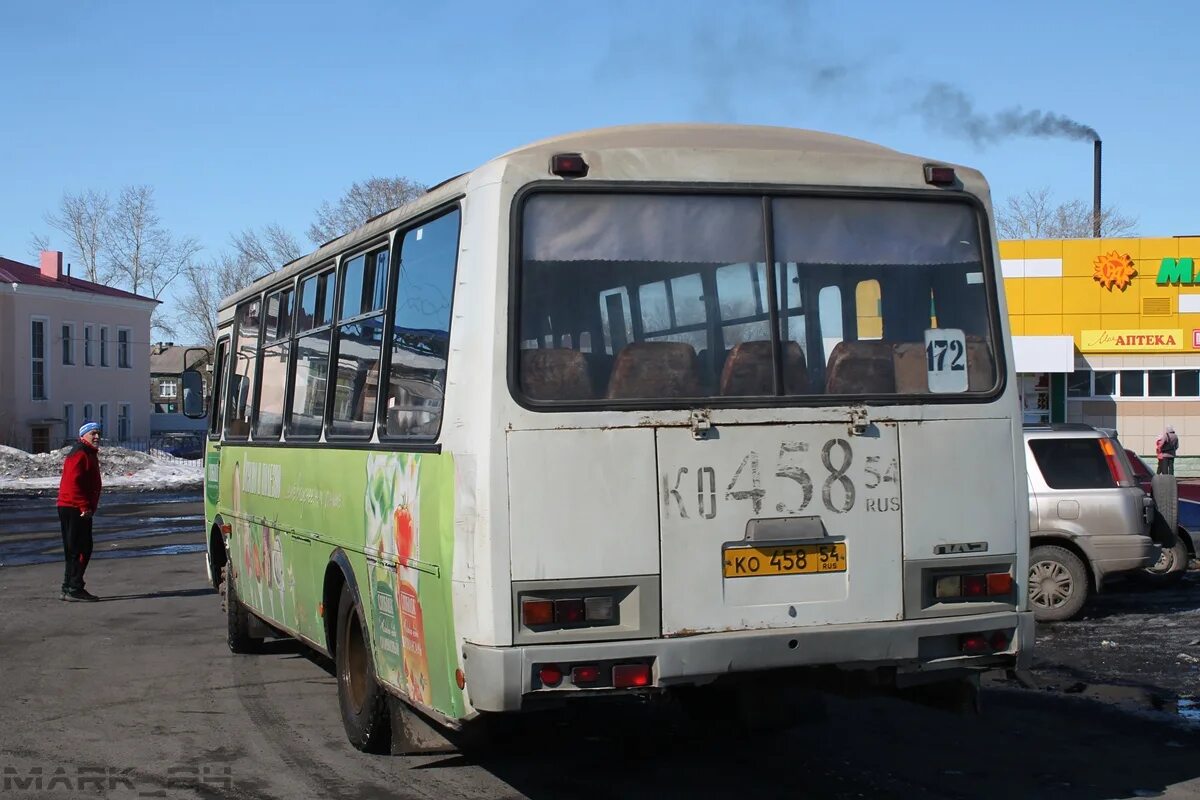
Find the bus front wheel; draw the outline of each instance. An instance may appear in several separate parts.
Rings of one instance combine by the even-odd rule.
[[[386,692],[377,680],[368,638],[364,629],[361,616],[348,586],[343,585],[337,611],[337,640],[335,658],[339,702],[343,724],[349,740],[356,749],[364,752],[380,754],[389,752],[391,731]]]

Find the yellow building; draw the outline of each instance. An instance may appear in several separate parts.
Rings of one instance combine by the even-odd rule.
[[[1081,422],[1118,429],[1125,445],[1143,454],[1154,454],[1154,441],[1166,425],[1173,425],[1183,441],[1181,452],[1187,452],[1189,440],[1200,451],[1200,274],[1200,235],[1164,238],[1033,240],[1001,241],[1000,250],[1017,372],[1021,381],[1027,421]]]

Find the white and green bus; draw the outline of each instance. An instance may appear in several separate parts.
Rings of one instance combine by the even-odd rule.
[[[784,128],[660,124],[603,129],[549,139],[511,151],[336,239],[223,301],[219,321],[210,421],[205,467],[209,579],[225,594],[230,649],[250,652],[263,635],[287,634],[334,660],[345,729],[356,748],[377,752],[424,720],[461,732],[491,715],[632,693],[742,696],[837,669],[870,671],[880,683],[965,686],[984,669],[1020,667],[1033,641],[1027,605],[1028,516],[1019,406],[987,183],[978,172],[846,138]]]

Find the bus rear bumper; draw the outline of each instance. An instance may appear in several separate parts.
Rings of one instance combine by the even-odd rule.
[[[958,672],[994,668],[1027,668],[1034,639],[1033,613],[1012,611],[979,615],[807,628],[707,633],[683,637],[621,641],[496,647],[465,643],[463,652],[467,694],[474,709],[489,712],[517,711],[542,699],[579,692],[593,694],[612,690],[611,685],[573,685],[571,668],[583,665],[600,667],[602,675],[615,664],[650,664],[653,688],[704,684],[722,675],[809,666],[836,666],[851,670],[893,670],[897,683],[917,683]],[[1004,633],[1010,644],[996,652],[963,654],[964,636],[979,635],[989,643],[995,633]],[[557,665],[564,677],[557,687],[543,686],[537,676],[542,665]]]

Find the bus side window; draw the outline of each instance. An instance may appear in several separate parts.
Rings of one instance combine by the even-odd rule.
[[[258,297],[239,305],[237,312],[237,335],[229,386],[228,404],[225,417],[225,437],[230,438],[244,438],[248,436],[253,412],[253,389],[258,352],[261,310],[262,302]]]
[[[391,327],[391,354],[388,368],[384,431],[386,436],[435,439],[440,429],[448,357],[452,299],[458,248],[460,212],[456,209],[405,233],[394,267],[395,312]]]
[[[222,429],[223,412],[225,407],[225,395],[226,387],[225,382],[228,369],[228,354],[229,340],[227,336],[220,339],[217,346],[213,380],[211,392],[213,405],[212,405],[209,429],[210,434],[219,435]]]

